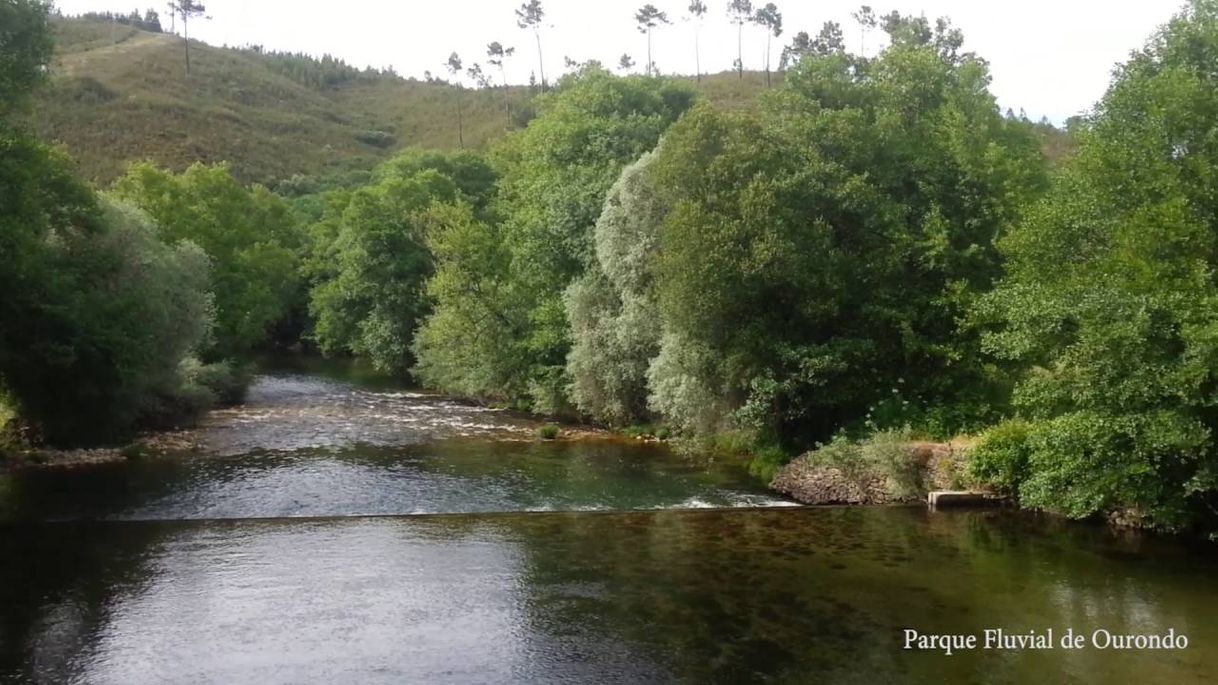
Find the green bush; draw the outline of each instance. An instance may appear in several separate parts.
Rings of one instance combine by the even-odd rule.
[[[390,133],[378,130],[368,130],[354,134],[354,138],[360,142],[377,148],[386,149],[392,146],[396,143],[396,138]]]
[[[841,434],[834,437],[829,443],[822,445],[808,455],[814,464],[835,468],[844,476],[861,487],[876,476],[886,479],[888,493],[897,500],[917,500],[925,495],[924,466],[910,447],[912,432],[908,427],[901,429],[890,429],[877,431],[863,440],[854,441]]]
[[[790,460],[790,456],[782,448],[775,446],[767,446],[755,450],[748,466],[749,473],[763,482],[769,484],[778,473]]]
[[[544,440],[553,440],[560,436],[561,430],[559,426],[555,424],[546,424],[538,428],[537,433],[540,438]]]
[[[968,472],[970,477],[1004,494],[1017,495],[1020,487],[1027,479],[1029,472],[1030,449],[1029,440],[1031,426],[1023,421],[1011,420],[993,427],[983,433],[968,454]]]

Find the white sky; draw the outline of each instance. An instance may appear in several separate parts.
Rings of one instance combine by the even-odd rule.
[[[991,61],[994,91],[1003,107],[1024,108],[1031,118],[1046,116],[1057,122],[1090,107],[1106,90],[1111,70],[1184,4],[1179,0],[870,0],[878,14],[893,10],[935,18],[944,15],[965,32],[966,46]],[[357,66],[393,66],[401,75],[421,77],[426,69],[441,75],[447,55],[456,50],[467,63],[485,60],[485,44],[495,39],[518,50],[509,66],[509,80],[523,83],[538,64],[532,34],[516,27],[514,10],[522,0],[443,0],[439,2],[368,0],[321,2],[317,0],[205,0],[211,20],[194,22],[191,35],[216,45],[260,44],[273,49],[335,55]],[[645,37],[636,31],[632,15],[644,0],[543,0],[548,26],[542,36],[546,75],[551,79],[561,73],[564,55],[580,61],[596,58],[613,68],[624,51],[642,66],[646,53]],[[849,14],[868,0],[775,0],[784,17],[784,35],[774,42],[772,63],[776,65],[780,46],[801,29],[814,35],[827,19],[842,22],[849,48],[857,51],[860,35]],[[693,27],[681,20],[689,0],[651,0],[658,8],[667,12],[674,25],[659,28],[653,38],[653,58],[662,72],[694,73]],[[727,22],[725,0],[705,0],[709,8],[702,31],[702,71],[727,71],[735,58],[735,27]],[[67,14],[153,5],[163,11],[164,0],[57,0],[56,6]],[[760,68],[764,49],[762,29],[745,26],[745,68]],[[882,34],[877,29],[868,36],[867,54],[873,54]]]

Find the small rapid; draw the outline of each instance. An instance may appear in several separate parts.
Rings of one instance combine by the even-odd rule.
[[[477,406],[433,394],[294,371],[277,371],[256,377],[244,405],[212,412],[199,427],[174,435],[174,442],[194,448],[162,457],[60,470],[30,471],[14,475],[7,510],[21,520],[65,521],[76,520],[145,521],[337,517],[522,512],[584,512],[774,507],[792,504],[770,494],[738,464],[677,454],[665,445],[626,439],[600,432],[567,430],[567,438],[545,442],[536,436],[541,421],[515,412]]]

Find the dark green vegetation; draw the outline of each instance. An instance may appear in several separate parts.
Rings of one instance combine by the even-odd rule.
[[[1213,278],[1218,261],[1218,78],[1218,1],[1196,0],[1124,65],[1080,137],[1080,150],[1063,171],[1050,195],[1032,206],[1020,226],[999,243],[1007,265],[1007,276],[976,310],[986,352],[1018,370],[1011,411],[1024,422],[997,427],[985,436],[977,465],[1027,505],[1060,510],[1075,516],[1116,509],[1159,526],[1178,527],[1215,512],[1218,469],[1214,430],[1218,428],[1218,285]]]
[[[30,0],[8,0],[0,5],[4,26],[18,28],[0,51],[0,100],[7,106],[0,123],[0,339],[0,403],[4,404],[6,443],[16,436],[58,444],[85,444],[119,439],[137,427],[173,425],[217,402],[239,398],[243,391],[240,366],[225,357],[266,340],[269,323],[283,319],[298,266],[293,253],[295,226],[284,203],[261,190],[248,191],[235,184],[224,169],[193,169],[179,179],[146,167],[136,167],[112,195],[101,195],[73,175],[69,159],[32,138],[15,120],[32,87],[40,81],[52,47],[46,7]]]
[[[191,76],[182,77],[173,38],[132,30],[130,41],[105,42],[83,22],[61,22],[61,63],[45,98],[61,97],[63,88],[136,89],[122,51],[165,50],[165,71],[140,75],[161,100],[139,121],[136,96],[80,101],[76,111],[165,134],[171,154],[146,153],[174,169],[186,160],[231,158],[231,166],[194,166],[177,175],[143,164],[128,169],[104,203],[66,171],[65,162],[10,126],[9,140],[30,159],[4,167],[12,223],[13,259],[11,315],[53,323],[5,328],[4,386],[18,412],[58,439],[86,439],[68,419],[100,392],[126,392],[106,425],[135,425],[218,363],[262,347],[303,342],[330,354],[353,354],[433,388],[548,414],[585,418],[610,426],[644,425],[757,455],[755,472],[769,474],[791,455],[834,440],[840,455],[864,453],[843,443],[878,434],[942,438],[980,432],[971,475],[1033,506],[1082,517],[1104,513],[1166,529],[1215,529],[1218,325],[1213,319],[1217,97],[1218,0],[1194,0],[1116,75],[1093,115],[1070,123],[1080,149],[1052,128],[998,112],[986,64],[946,21],[866,13],[891,39],[871,58],[847,52],[838,25],[794,36],[770,89],[703,80],[612,75],[593,62],[581,65],[544,93],[411,82],[325,60],[196,46]],[[151,251],[146,259],[198,277],[155,289],[156,268],[106,290],[102,249],[72,243],[117,231],[142,236],[121,241],[123,249]],[[1,84],[24,92],[50,47],[37,29]],[[442,125],[446,142],[405,125],[399,96]],[[281,116],[280,105],[293,107],[293,145],[251,132]],[[94,156],[101,148],[70,141],[82,127],[48,116],[47,132]],[[36,378],[81,380],[40,405]],[[87,173],[108,181],[130,149],[120,151]],[[451,148],[460,136],[480,151],[400,150],[408,143]],[[181,136],[160,125],[170,110],[182,114]],[[241,181],[272,180],[288,200]],[[233,94],[231,83],[256,83],[254,92]],[[122,306],[95,302],[109,291]],[[257,93],[277,93],[274,107]]]

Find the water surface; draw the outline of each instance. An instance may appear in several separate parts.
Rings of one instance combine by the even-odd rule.
[[[65,470],[29,471],[6,478],[1,496],[10,522],[0,526],[0,681],[64,683],[662,683],[876,683],[1208,683],[1218,675],[1218,559],[1179,542],[1005,512],[933,513],[920,508],[801,508],[766,494],[735,465],[619,440],[537,441],[533,420],[386,386],[296,372],[261,377],[247,407],[215,414],[197,433],[201,452],[176,458]],[[976,635],[985,629],[1185,633],[1191,645],[1184,651],[966,651],[953,654],[901,650],[904,629]]]

